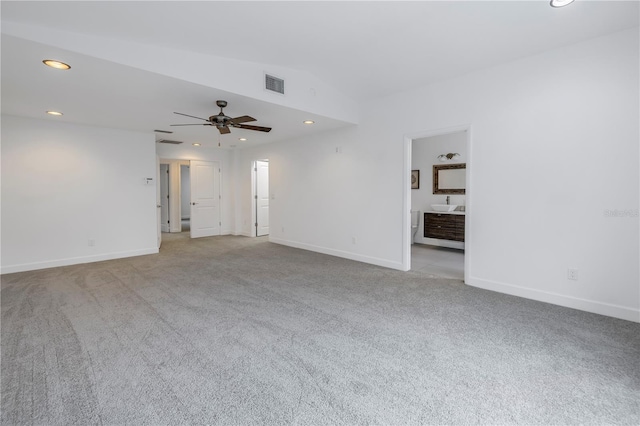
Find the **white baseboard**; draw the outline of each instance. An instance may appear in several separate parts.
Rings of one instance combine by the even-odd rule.
[[[384,259],[377,258],[346,251],[333,249],[299,242],[281,239],[275,237],[269,236],[269,241],[278,244],[325,254],[371,264],[398,270],[404,271],[402,262],[395,262]]]
[[[524,287],[482,279],[475,277],[471,277],[466,282],[468,285],[488,290],[553,304],[570,308],[635,322],[640,322],[640,310],[622,306],[585,299],[549,292],[542,291]]]
[[[144,255],[155,254],[159,252],[159,248],[151,248],[145,249],[121,252],[108,253],[97,255],[61,259],[48,261],[28,263],[15,265],[3,266],[0,269],[0,274],[4,274],[28,271],[57,267],[96,262]]]

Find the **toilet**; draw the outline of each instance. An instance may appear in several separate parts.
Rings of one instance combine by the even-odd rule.
[[[411,227],[412,235],[411,244],[415,243],[415,238],[417,234],[419,226],[420,211],[416,210],[412,210],[411,213]]]

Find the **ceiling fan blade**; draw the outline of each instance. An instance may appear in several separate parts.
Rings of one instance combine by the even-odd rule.
[[[220,134],[226,134],[230,133],[230,129],[227,127],[218,127]]]
[[[190,115],[177,112],[174,112],[174,114],[182,115],[185,116],[198,119],[206,121],[208,121],[207,119],[194,116]]]
[[[203,124],[198,123],[196,124],[173,124],[169,126],[198,126],[202,125],[207,126],[207,125],[209,126],[213,125],[210,123],[201,123]]]
[[[244,116],[238,117],[231,119],[232,124],[238,124],[247,122],[256,121],[256,119],[252,117],[246,115]]]
[[[266,132],[268,132],[272,130],[272,128],[259,126],[249,125],[237,124],[239,125],[233,126],[239,128],[251,130]]]

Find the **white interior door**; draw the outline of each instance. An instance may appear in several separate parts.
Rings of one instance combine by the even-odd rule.
[[[269,161],[256,161],[256,236],[269,235]]]
[[[157,210],[156,208],[157,216],[157,245],[159,249],[162,241],[161,218],[161,196],[160,175],[161,177],[160,168],[160,161],[158,156],[156,156],[156,204]]]
[[[220,235],[221,226],[220,217],[220,168],[218,162],[195,161],[191,161],[190,166],[191,188],[191,195],[190,234],[191,238]]]
[[[169,205],[169,164],[160,164],[159,169],[159,173],[160,201],[160,216],[161,232],[170,232],[169,221],[170,220],[169,213],[170,210]]]

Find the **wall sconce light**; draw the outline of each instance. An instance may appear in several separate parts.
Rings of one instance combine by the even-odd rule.
[[[573,2],[575,0],[551,0],[550,3],[551,6],[555,8],[558,8],[566,6]]]
[[[460,158],[460,154],[456,153],[450,153],[446,154],[443,154],[438,156],[437,158],[442,162],[447,161],[456,160]]]

